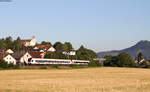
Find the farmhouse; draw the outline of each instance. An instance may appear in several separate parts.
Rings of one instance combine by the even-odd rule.
[[[23,51],[19,51],[15,52],[12,56],[20,63],[23,64],[27,64],[29,59],[33,57],[26,51],[22,50]]]
[[[9,64],[13,64],[16,65],[17,64],[17,60],[11,55],[7,53],[0,53],[0,60],[3,60]]]
[[[17,65],[15,64],[17,64],[17,60],[11,55],[9,54],[7,55],[2,59],[9,64]]]

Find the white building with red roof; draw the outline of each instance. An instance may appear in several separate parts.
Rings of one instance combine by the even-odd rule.
[[[30,47],[32,47],[36,45],[36,39],[34,35],[31,39],[25,39],[21,40],[21,41],[23,45],[23,46],[28,47],[32,46]]]
[[[56,51],[55,48],[51,47],[53,46],[47,45],[36,45],[34,48],[34,50],[40,50],[42,53],[42,51],[45,52],[55,52]]]

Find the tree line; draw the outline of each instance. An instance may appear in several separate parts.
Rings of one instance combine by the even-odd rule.
[[[130,55],[126,53],[120,53],[119,55],[115,56],[105,56],[106,61],[105,59],[104,63],[104,66],[121,67],[134,67],[145,68],[149,68],[150,67],[150,63],[148,59],[145,58],[141,52],[139,53],[138,53],[136,58],[134,59],[132,59]]]
[[[134,60],[132,60],[131,56],[129,54],[125,53],[120,53],[119,55],[115,56],[105,56],[105,60],[106,59],[104,63],[104,66],[108,66],[119,67],[135,67],[135,63]]]
[[[10,36],[5,38],[0,39],[0,48],[7,49],[12,49],[14,51],[21,50],[22,48],[20,36],[19,38],[18,36],[16,40],[12,40],[14,39]]]

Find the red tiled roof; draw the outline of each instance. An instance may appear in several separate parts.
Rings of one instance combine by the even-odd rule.
[[[25,40],[21,40],[21,42],[30,42],[31,40],[32,39],[29,39]]]
[[[45,53],[41,52],[32,51],[28,51],[29,53],[32,57],[33,58],[44,58],[45,55]],[[44,56],[42,56],[43,54]]]

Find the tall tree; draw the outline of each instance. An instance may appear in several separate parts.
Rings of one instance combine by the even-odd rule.
[[[94,60],[92,59],[96,58],[96,53],[92,50],[85,48],[83,47],[85,46],[81,46],[77,51],[77,58],[83,60]]]
[[[11,36],[5,38],[6,49],[13,49],[13,40]]]
[[[64,45],[65,48],[63,49],[70,51],[68,50],[73,50],[74,49],[71,43],[69,42],[65,42]]]
[[[62,43],[61,42],[57,42],[52,46],[57,50],[63,50],[64,48]]]
[[[15,47],[13,48],[15,51],[23,49],[22,48],[21,38],[20,37],[16,37],[18,38],[14,41],[13,45],[14,44],[13,46]]]
[[[6,48],[7,45],[6,44],[3,38],[2,40],[1,38],[0,43],[0,48]]]
[[[140,51],[140,53],[138,53],[137,58],[138,63],[139,62],[143,59],[143,55]]]
[[[118,63],[117,63],[119,67],[126,67],[131,66],[135,63],[134,62],[129,54],[125,53],[122,53],[118,55]]]
[[[11,36],[7,37],[5,39],[6,42],[13,42],[13,40]]]

